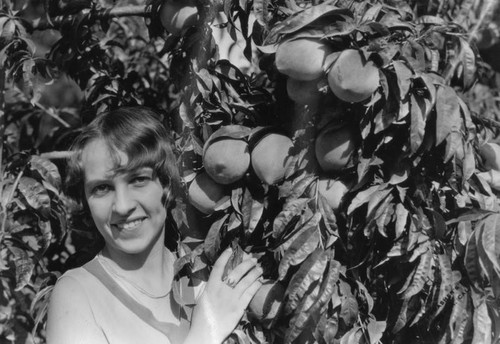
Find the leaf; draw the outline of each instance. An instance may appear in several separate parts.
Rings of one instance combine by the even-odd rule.
[[[386,321],[377,321],[374,319],[370,318],[370,320],[367,325],[367,329],[370,341],[370,344],[378,344],[380,341],[385,330],[387,325]]]
[[[410,102],[411,125],[410,130],[410,141],[411,151],[414,155],[417,152],[422,143],[425,132],[425,126],[424,113],[422,110],[423,103],[413,94],[410,97],[411,101]]]
[[[400,296],[404,299],[408,299],[414,295],[420,292],[427,281],[429,276],[432,257],[432,252],[428,249],[425,254],[421,255],[419,262],[416,268],[413,276],[411,276],[411,282],[407,289],[398,291],[398,294],[403,294]]]
[[[311,293],[309,299],[304,299],[299,306],[294,316],[290,321],[291,325],[287,332],[285,341],[290,343],[297,338],[304,329],[309,325],[316,325],[315,319],[317,319],[321,310],[329,301],[337,288],[337,282],[339,278],[340,267],[340,263],[332,259],[331,259],[328,266],[328,270],[326,275],[322,280],[321,285],[319,288],[317,295]]]
[[[284,294],[289,297],[284,309],[285,314],[291,314],[297,307],[299,303],[313,284],[317,284],[324,272],[328,261],[328,254],[321,248],[317,248],[300,266],[297,272],[292,277]]]
[[[458,211],[458,216],[447,221],[446,222],[447,225],[456,224],[454,223],[469,221],[478,221],[483,219],[495,213],[489,210],[486,210],[478,208],[465,208],[467,209],[462,209]]]
[[[246,235],[251,235],[255,229],[259,222],[263,214],[264,208],[263,200],[259,199],[256,195],[255,197],[247,188],[244,194],[241,212],[243,219],[243,224]]]
[[[286,228],[290,221],[294,218],[300,215],[304,210],[309,200],[306,198],[299,198],[286,203],[283,210],[277,215],[274,221],[273,226],[273,237],[277,238],[283,234],[284,234]]]
[[[346,282],[341,279],[339,281],[339,286],[340,292],[339,292],[341,299],[341,307],[339,317],[344,321],[345,325],[349,327],[353,325],[357,320],[359,312],[359,307],[358,303],[351,290],[351,286]]]
[[[34,266],[34,262],[29,256],[26,250],[13,246],[8,246],[9,251],[13,254],[14,258],[13,260],[15,267],[15,275],[16,285],[15,290],[19,291],[25,287],[29,282],[33,273]]]
[[[224,268],[222,279],[224,280],[225,277],[240,264],[243,260],[244,251],[242,249],[236,242],[232,246],[232,252],[230,257]]]
[[[440,280],[439,291],[437,301],[437,308],[433,315],[433,317],[437,316],[444,308],[453,291],[454,285],[452,268],[450,259],[447,254],[439,254],[437,255],[439,266]]]
[[[484,301],[480,303],[480,305],[475,307],[473,315],[473,326],[474,328],[472,342],[470,343],[477,344],[491,344],[492,340],[491,335],[491,329],[492,323],[488,313],[488,310],[485,302]]]
[[[285,20],[275,25],[264,42],[267,44],[275,43],[277,39],[280,35],[291,34],[303,28],[321,17],[342,14],[347,14],[350,12],[345,9],[341,9],[333,5],[331,0],[318,5],[309,7],[308,9],[295,13]]]
[[[37,171],[43,179],[50,183],[56,190],[60,190],[61,186],[61,177],[58,169],[56,165],[50,161],[35,155],[30,156],[30,163],[31,169]]]
[[[316,213],[303,227],[300,231],[300,235],[295,238],[290,246],[289,246],[280,262],[278,272],[279,270],[279,279],[283,280],[287,273],[290,266],[294,266],[301,263],[318,247],[320,240],[320,235],[318,227],[318,223],[321,218],[321,213]]]
[[[479,289],[482,283],[481,272],[478,261],[478,256],[479,256],[476,243],[475,236],[475,231],[470,234],[466,248],[465,259],[465,268],[467,272],[468,277],[472,284],[476,289]]]
[[[46,189],[39,182],[32,178],[23,176],[20,180],[18,188],[22,194],[29,205],[34,209],[38,211],[46,218],[48,218],[50,213],[50,198],[48,194]]]
[[[457,99],[457,95],[451,87],[442,85],[437,89],[436,112],[436,145],[440,144],[453,132],[459,133],[461,122],[461,116],[459,104]]]
[[[395,233],[395,237],[396,239],[400,238],[405,231],[408,220],[409,211],[406,209],[402,203],[398,203],[396,206],[396,216]]]
[[[381,188],[383,189],[385,186],[378,185],[374,185],[362,191],[358,192],[358,193],[352,201],[348,208],[347,213],[349,215],[351,215],[356,209],[370,201],[372,195],[376,192]]]
[[[221,230],[228,220],[231,214],[226,214],[220,218],[212,224],[209,230],[205,239],[205,245],[204,249],[206,254],[210,261],[214,262],[216,257],[216,253],[219,251],[221,242]]]
[[[468,42],[463,38],[459,36],[460,48],[460,54],[462,62],[463,71],[462,75],[463,87],[468,90],[472,86],[476,79],[476,58],[474,52]]]
[[[336,240],[339,236],[336,216],[333,210],[329,204],[325,197],[320,194],[318,196],[318,201],[319,211],[322,215],[322,222],[326,228],[327,234],[331,237],[336,237],[331,240]]]
[[[394,68],[396,73],[398,86],[399,86],[400,95],[400,99],[405,99],[409,91],[411,84],[411,78],[413,74],[410,68],[406,66],[403,62],[397,60],[392,62]]]
[[[500,235],[496,235],[499,229],[498,221],[499,219],[499,214],[495,214],[487,217],[477,224],[480,235],[480,242],[478,242],[479,253],[479,257],[481,260],[486,259],[490,262],[493,268],[492,274],[493,272],[498,277],[500,277],[500,262],[498,261],[498,257],[500,254]],[[483,251],[487,257],[482,256]],[[490,279],[491,283],[493,281]]]

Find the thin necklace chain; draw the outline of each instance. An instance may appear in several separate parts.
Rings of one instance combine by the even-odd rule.
[[[150,298],[155,299],[159,299],[164,298],[170,294],[171,292],[171,288],[167,291],[159,295],[156,295],[149,292],[140,286],[133,282],[129,280],[124,276],[119,273],[111,266],[110,265],[102,255],[100,251],[97,256],[99,260],[107,269],[111,274],[130,285],[133,287],[142,294]]]

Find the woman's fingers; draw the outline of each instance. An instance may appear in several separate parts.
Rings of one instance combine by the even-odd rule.
[[[215,263],[213,267],[212,271],[210,275],[210,279],[218,280],[219,281],[221,280],[223,275],[224,269],[232,253],[232,249],[228,248],[221,254]]]
[[[238,283],[235,288],[237,292],[242,293],[251,285],[262,276],[263,272],[262,268],[259,266],[257,266],[252,269],[243,277],[241,279]]]
[[[232,270],[232,271],[227,274],[225,281],[228,285],[233,287],[237,285],[239,283],[243,276],[244,276],[256,266],[257,262],[258,261],[254,258],[250,258],[243,261]]]
[[[250,286],[248,286],[241,296],[240,299],[241,304],[246,308],[254,296],[262,285],[262,283],[260,279],[256,279]]]

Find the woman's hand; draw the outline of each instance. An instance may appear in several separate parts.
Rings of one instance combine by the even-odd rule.
[[[214,266],[204,291],[200,297],[193,313],[191,328],[185,343],[202,343],[220,344],[228,337],[237,325],[249,303],[262,284],[260,280],[262,273],[262,268],[257,265],[257,260],[253,258],[244,260],[228,274],[224,281],[222,279],[224,269],[232,253],[231,249],[227,249],[221,255],[214,265]]]

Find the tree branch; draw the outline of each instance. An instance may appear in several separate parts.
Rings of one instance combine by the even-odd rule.
[[[32,30],[38,30],[57,29],[66,25],[70,25],[82,19],[90,23],[100,20],[105,20],[113,18],[133,16],[138,16],[149,17],[151,13],[149,6],[143,5],[129,5],[131,6],[126,6],[102,9],[92,11],[90,10],[84,10],[77,14],[73,15],[67,15],[50,18],[41,18],[31,22],[28,22]]]

